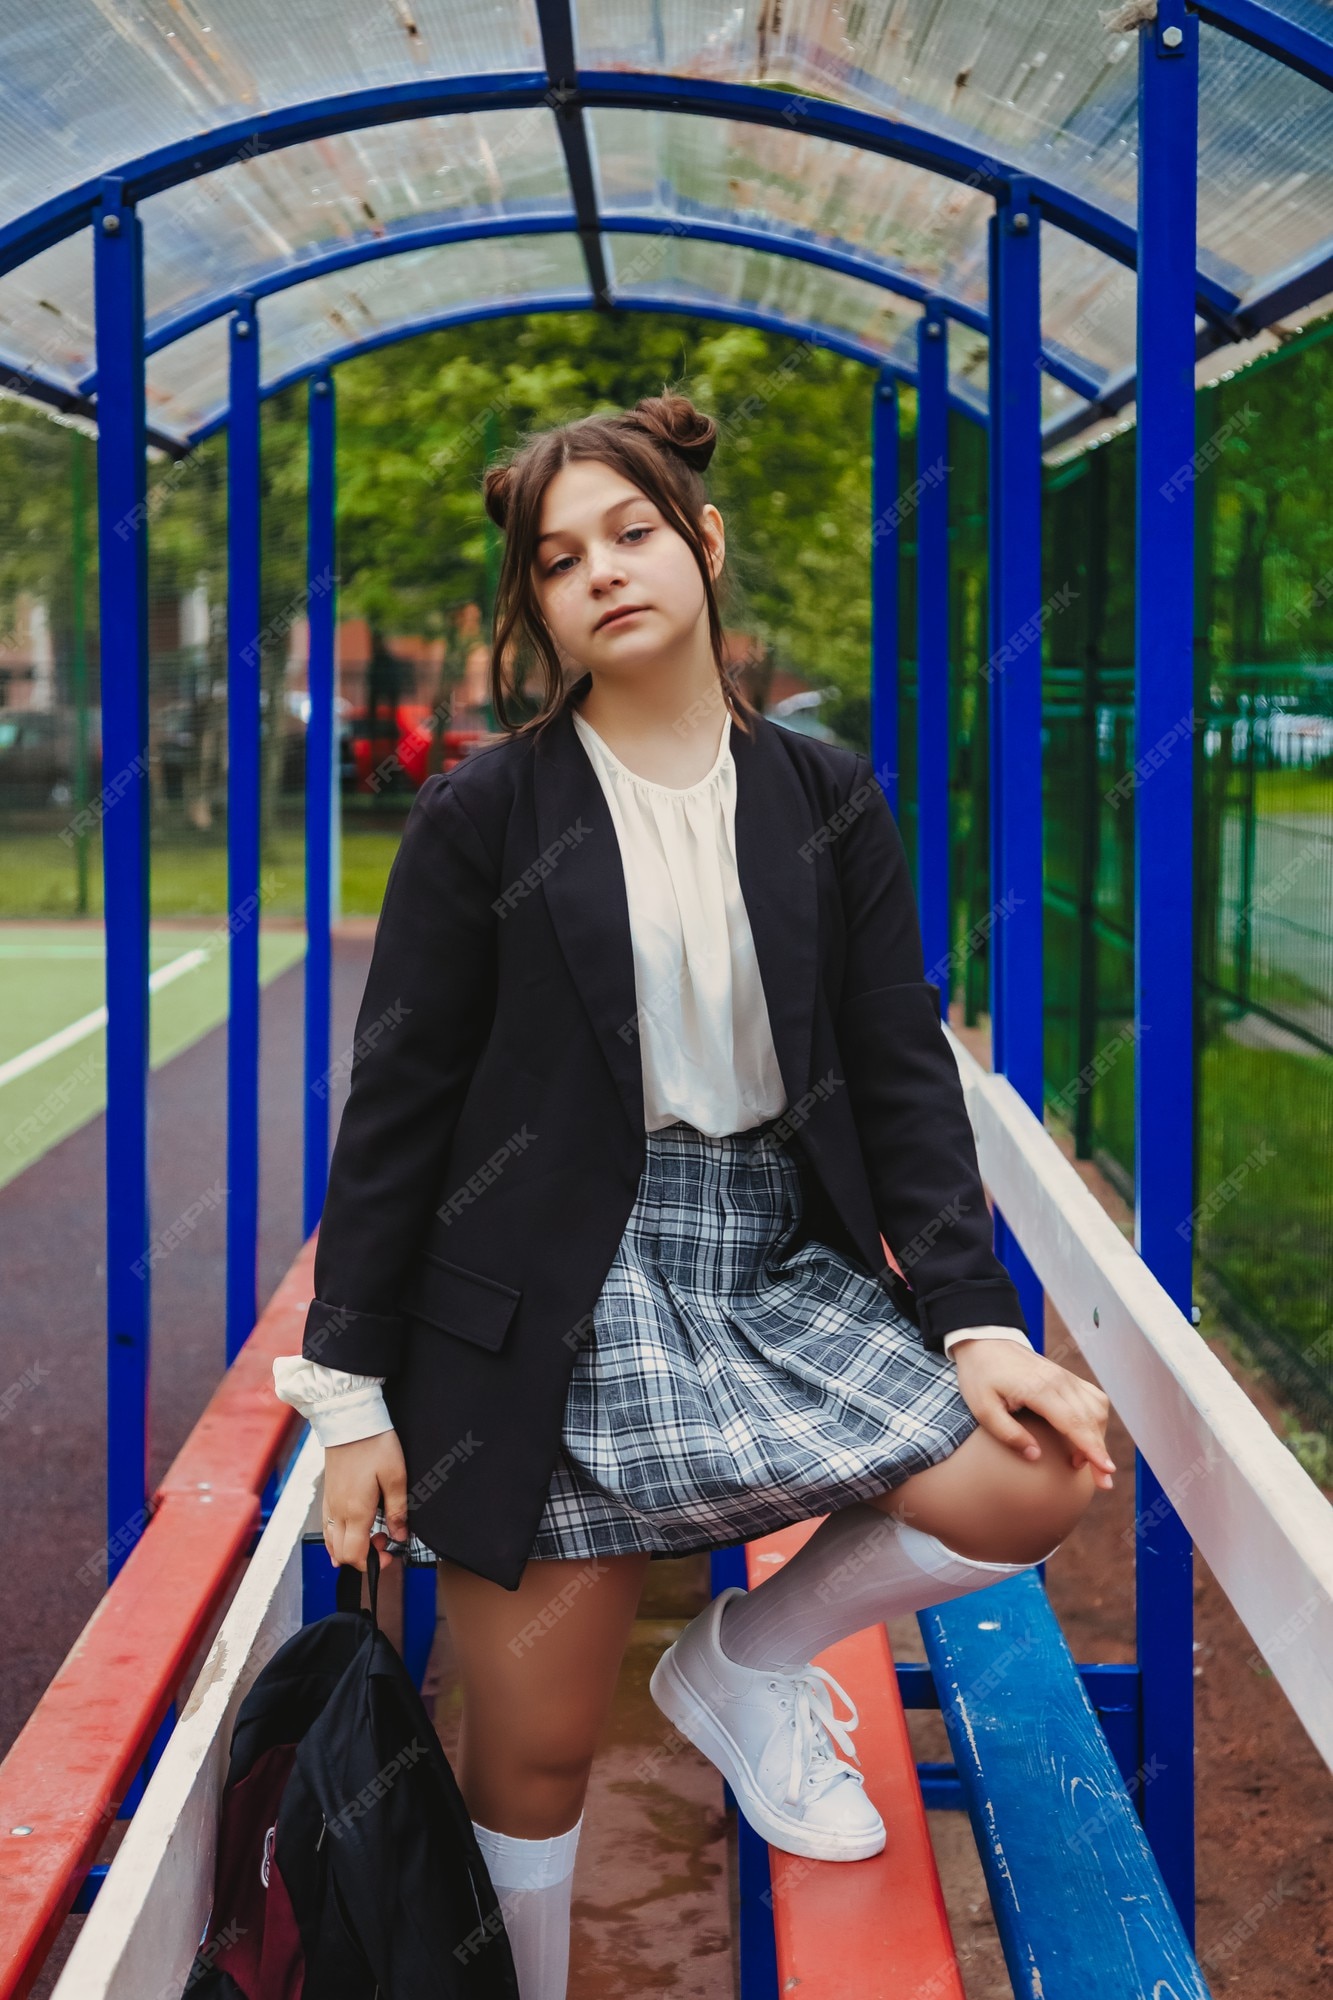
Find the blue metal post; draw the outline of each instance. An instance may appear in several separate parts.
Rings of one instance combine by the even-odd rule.
[[[926,976],[939,984],[942,1015],[947,1019],[949,998],[949,786],[950,764],[949,707],[949,510],[947,472],[948,432],[948,358],[947,321],[938,300],[928,300],[918,324],[917,465],[917,534],[918,826],[917,849],[918,887]]]
[[[899,812],[900,609],[899,584],[901,498],[898,396],[896,378],[882,373],[875,388],[872,421],[872,518],[871,573],[872,646],[870,735],[872,767],[896,819]]]
[[[318,1224],[326,1191],[329,1153],[329,1078],[331,1030],[331,923],[333,816],[338,804],[334,784],[335,703],[335,475],[336,403],[332,376],[327,371],[311,378],[308,401],[308,533],[307,556],[308,676],[309,713],[306,734],[306,913],[303,1198],[303,1231],[307,1238]]]
[[[252,1330],[257,1314],[259,1131],[259,852],[261,613],[259,326],[252,299],[242,299],[230,321],[230,393],[228,439],[228,812],[229,1010],[228,1022],[226,1356],[228,1366]]]
[[[103,786],[106,1042],[107,1428],[108,1584],[114,1579],[146,1523],[151,1308],[147,1123],[149,1052],[149,964],[148,617],[142,228],[136,210],[125,203],[120,179],[106,179],[94,218],[95,327],[98,374],[98,444],[97,451]]]
[[[1139,246],[1136,462],[1136,687],[1135,788],[1136,1248],[1179,1307],[1188,1314],[1192,1303],[1193,1115],[1193,759],[1195,742],[1193,645],[1195,412],[1194,408],[1198,25],[1181,0],[1159,0],[1156,19],[1141,30],[1139,82]],[[1142,1669],[1144,1782],[1139,1791],[1144,1825],[1188,1937],[1194,1934],[1192,1542],[1150,1468],[1136,1451],[1136,1588],[1139,1656]]]
[[[991,908],[989,918],[992,1060],[1039,1117],[1043,1114],[1043,920],[1041,660],[1042,602],[1040,374],[1041,342],[1039,216],[1025,181],[1018,176],[990,222],[989,523],[990,646],[983,672],[987,682],[990,755]],[[1017,1286],[1034,1345],[1044,1345],[1043,1291],[1010,1228],[996,1209],[995,1246]]]

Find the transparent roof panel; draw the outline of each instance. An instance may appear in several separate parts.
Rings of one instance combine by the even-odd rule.
[[[409,252],[317,278],[261,301],[259,311],[261,380],[266,386],[347,348],[457,310],[549,299],[591,305],[586,268],[574,234],[500,237]],[[223,412],[228,399],[226,321],[215,322],[160,351],[148,361],[152,420],[180,435],[191,434]]]
[[[304,0],[229,0],[219,8],[183,4],[177,0],[50,0],[0,0],[0,222],[22,213],[55,194],[136,155],[241,118],[306,100],[378,85],[404,84],[426,76],[455,76],[542,68],[541,37],[532,0]]]
[[[617,296],[653,298],[687,309],[696,305],[725,310],[771,314],[801,326],[813,326],[850,336],[877,358],[906,360],[913,353],[917,309],[876,285],[773,253],[674,236],[649,236],[608,231],[609,264]]]
[[[724,12],[709,0],[575,0],[582,68],[663,71],[694,77],[805,90],[860,109],[914,121],[939,135],[977,146],[1088,199],[1132,225],[1137,194],[1137,35],[1105,30],[1096,7],[1038,0],[864,0],[854,10],[817,0],[785,0],[780,12],[760,0],[743,0]],[[1333,188],[1333,95],[1206,24],[1201,27],[1200,212],[1201,264],[1238,292],[1250,291],[1261,277],[1307,259],[1331,236],[1329,195]],[[1333,8],[1288,0],[1288,12],[1333,40]]]
[[[294,146],[208,174],[143,202],[146,307],[150,324],[178,314],[196,299],[235,290],[271,271],[363,239],[474,217],[571,213],[568,180],[552,114],[544,105],[521,110],[456,115],[373,127]]]
[[[0,223],[143,152],[300,102],[436,79],[541,73],[545,58],[535,0],[233,0],[213,16],[196,0],[0,0]],[[1137,182],[1136,33],[1107,30],[1086,0],[786,0],[780,9],[762,0],[572,0],[583,71],[649,72],[807,92],[958,140],[1067,189],[1133,226]],[[573,204],[553,114],[536,106],[390,122],[246,159],[144,201],[147,313],[154,331],[275,272],[301,269],[323,255],[457,222],[569,217]],[[775,127],[673,111],[589,108],[585,113],[602,212],[623,269],[629,218],[738,225],[834,248],[985,310],[987,195],[943,175],[811,135],[797,115]],[[1245,301],[1318,262],[1333,248],[1333,95],[1208,25],[1201,26],[1200,264]],[[865,337],[872,352],[910,357],[912,308],[902,297],[804,261],[675,239],[664,261],[637,237],[632,263],[710,298],[788,295],[807,317]],[[1093,383],[1117,379],[1134,361],[1134,279],[1123,267],[1051,224],[1042,230],[1043,326],[1048,350]],[[91,269],[86,231],[0,279],[0,360],[76,389],[93,371]],[[451,269],[444,249],[373,260],[275,295],[263,312],[277,342],[318,354],[340,347],[327,299],[352,301],[334,316],[379,334],[400,297],[416,312],[418,271]],[[462,248],[486,288],[521,266],[540,288],[587,285],[575,237],[512,253],[479,240]],[[189,367],[157,358],[158,420],[178,408],[191,428],[219,403],[217,368],[206,341]],[[1278,0],[1275,12],[1333,39],[1333,0]],[[1047,378],[1042,391],[1059,406],[1077,395]],[[978,373],[961,349],[955,376],[964,388]]]
[[[961,186],[927,171],[790,129],[666,112],[599,108],[587,113],[595,150],[600,208],[612,224],[625,211],[727,222],[806,235],[896,269],[918,283],[984,305],[986,289],[986,230],[993,203],[981,190]]]

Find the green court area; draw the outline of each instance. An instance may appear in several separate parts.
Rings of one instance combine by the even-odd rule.
[[[106,1101],[105,950],[102,926],[97,921],[40,922],[0,921],[0,1187],[6,1184],[59,1140],[102,1111]],[[227,1019],[229,932],[225,921],[155,925],[150,932],[150,1061],[157,1069]],[[298,926],[260,926],[260,978],[264,984],[304,957],[305,935]]]
[[[94,834],[87,844],[87,908],[80,909],[76,851],[51,831],[6,828],[0,835],[0,920],[100,916],[103,906],[101,841]],[[150,859],[152,916],[219,918],[227,909],[227,857],[225,845],[218,837],[172,839],[155,830]],[[405,811],[368,822],[346,815],[341,836],[341,902],[344,915],[377,915],[389,869],[400,842]],[[303,918],[305,905],[304,842],[299,827],[280,827],[264,841],[261,863],[261,891],[266,916]]]

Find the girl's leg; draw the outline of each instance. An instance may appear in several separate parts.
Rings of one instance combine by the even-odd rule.
[[[1039,1460],[1026,1460],[979,1425],[948,1458],[911,1476],[867,1503],[946,1542],[955,1552],[977,1560],[1025,1563],[1036,1562],[1074,1528],[1096,1491],[1092,1468],[1086,1463],[1075,1472],[1069,1461],[1067,1442],[1046,1419],[1024,1408],[1020,1418],[1042,1449]]]
[[[514,1592],[446,1560],[439,1564],[440,1589],[462,1684],[462,1713],[457,1776],[502,1908],[516,1964],[521,2000],[566,2000],[572,1874],[591,1762],[608,1714],[650,1556],[645,1553],[577,1560],[529,1561]]]
[[[1071,1469],[1065,1442],[1046,1420],[1024,1409],[1023,1420],[1043,1449],[1040,1460],[1025,1461],[979,1426],[948,1458],[870,1500],[829,1515],[790,1561],[751,1592],[736,1595],[723,1612],[717,1639],[727,1657],[743,1667],[796,1670],[837,1640],[863,1628],[982,1588],[1050,1556],[1080,1518],[1096,1488],[1091,1468]]]

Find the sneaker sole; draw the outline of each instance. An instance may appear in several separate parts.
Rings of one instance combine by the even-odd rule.
[[[883,1850],[887,1838],[882,1826],[878,1835],[842,1835],[816,1832],[780,1817],[760,1792],[738,1745],[691,1687],[673,1657],[674,1646],[661,1656],[650,1678],[650,1693],[657,1706],[687,1739],[726,1776],[746,1821],[771,1845],[800,1857],[833,1861],[850,1861],[870,1858]]]

